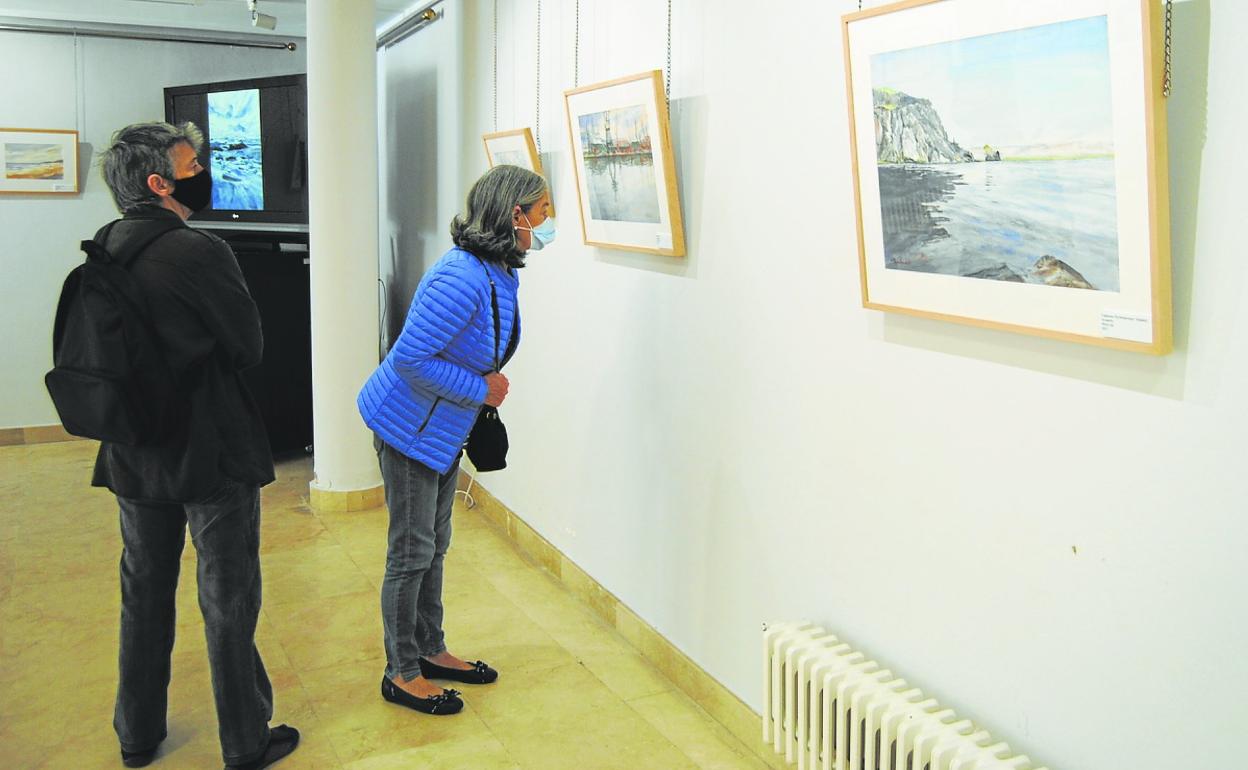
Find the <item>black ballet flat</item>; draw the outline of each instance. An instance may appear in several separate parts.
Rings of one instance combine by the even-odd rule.
[[[457,691],[445,688],[441,694],[428,698],[421,698],[413,695],[396,686],[389,678],[383,678],[381,685],[381,694],[386,701],[424,713],[434,715],[450,715],[460,712],[464,705]]]
[[[480,660],[473,663],[473,669],[454,669],[441,666],[420,658],[419,663],[422,676],[428,679],[442,679],[455,681],[467,684],[490,684],[497,680],[498,672]]]

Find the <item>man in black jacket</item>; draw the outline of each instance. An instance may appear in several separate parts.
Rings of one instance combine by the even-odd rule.
[[[253,638],[262,597],[259,552],[260,487],[274,480],[274,468],[261,417],[241,377],[241,371],[260,362],[263,347],[259,315],[230,247],[217,236],[186,226],[185,219],[211,201],[211,177],[198,161],[203,135],[193,124],[147,123],[122,128],[102,156],[103,175],[123,218],[102,232],[103,246],[118,259],[134,256],[128,269],[146,300],[161,352],[178,379],[179,417],[158,442],[143,447],[101,443],[92,484],[109,488],[118,497],[122,535],[120,677],[114,720],[124,763],[131,768],[149,765],[166,735],[167,690],[175,626],[175,593],[187,526],[197,553],[199,602],[203,615],[222,750],[227,768],[264,768],[293,751],[300,735],[292,727],[268,727],[273,707],[272,688]]]

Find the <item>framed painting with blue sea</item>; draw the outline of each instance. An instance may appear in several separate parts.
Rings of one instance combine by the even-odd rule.
[[[490,168],[499,165],[515,165],[544,176],[542,164],[530,128],[524,128],[483,134],[483,140]],[[553,201],[550,210],[550,216],[556,216]]]
[[[662,72],[655,70],[564,92],[584,239],[587,245],[681,257],[685,254],[682,220]]]
[[[1055,0],[1043,3],[996,0],[912,0],[844,16],[843,21],[859,237],[859,260],[864,306],[1143,352],[1162,354],[1172,347],[1165,158],[1164,109],[1160,109],[1160,39],[1156,6],[1143,0]]]
[[[78,145],[78,132],[74,130],[0,128],[0,193],[15,194],[33,194],[70,195],[78,193],[79,160]]]

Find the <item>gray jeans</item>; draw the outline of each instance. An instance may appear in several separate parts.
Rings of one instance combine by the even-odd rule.
[[[443,615],[442,594],[444,557],[451,539],[451,515],[459,466],[458,459],[447,473],[441,474],[418,461],[411,459],[382,441],[376,441],[389,516],[388,551],[381,596],[384,642],[387,661],[386,678],[401,676],[405,682],[419,675],[419,658],[436,656],[446,650],[442,627]]]
[[[258,486],[228,481],[206,500],[183,504],[118,498],[123,549],[121,564],[120,680],[115,707],[114,726],[123,749],[136,752],[151,749],[166,737],[167,691],[175,627],[175,596],[187,525],[197,552],[198,599],[203,618],[224,763],[241,764],[259,757],[267,747],[273,706],[272,687],[253,639],[262,598],[259,550],[260,499]]]

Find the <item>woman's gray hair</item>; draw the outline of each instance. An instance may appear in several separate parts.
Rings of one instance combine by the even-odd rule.
[[[199,128],[189,122],[176,126],[163,122],[133,124],[114,133],[109,147],[101,155],[102,174],[118,208],[124,215],[141,206],[155,202],[159,197],[148,188],[147,179],[152,173],[173,182],[175,174],[171,151],[179,143],[188,143],[198,155],[205,139]]]
[[[466,215],[453,218],[450,228],[454,244],[484,259],[502,263],[512,267],[524,267],[524,253],[519,249],[513,219],[514,206],[518,205],[526,212],[540,199],[547,189],[546,181],[539,175],[526,169],[511,165],[500,165],[493,168],[475,182],[469,192],[466,203]]]

